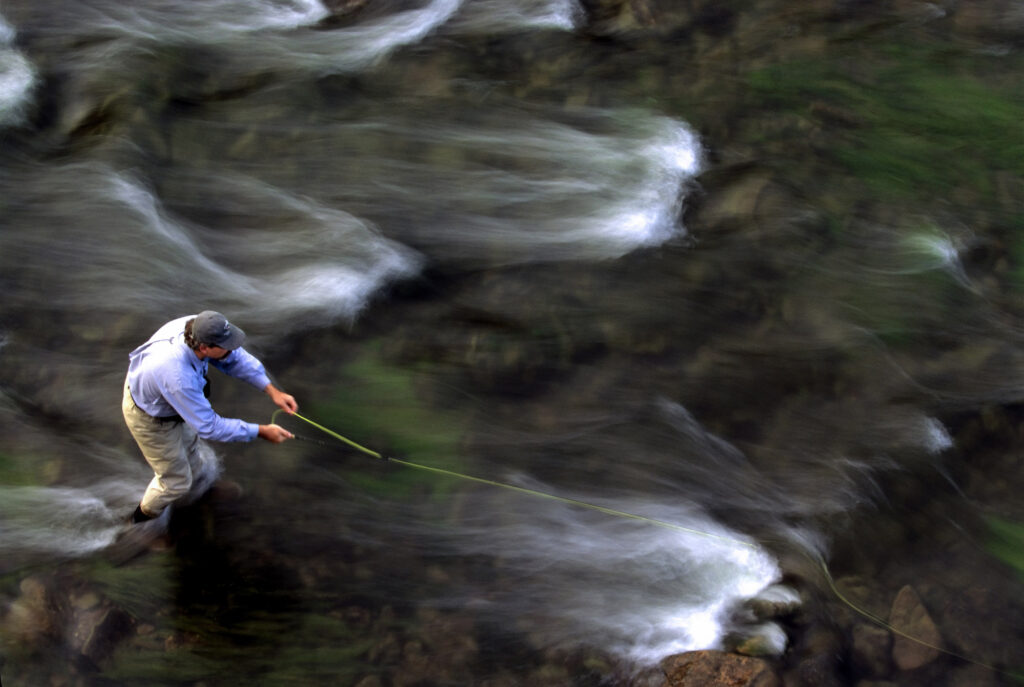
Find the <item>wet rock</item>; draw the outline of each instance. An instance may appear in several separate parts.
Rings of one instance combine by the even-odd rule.
[[[761,657],[769,657],[780,656],[785,650],[787,643],[786,633],[776,623],[766,623],[753,629],[749,635],[735,647],[735,652],[746,656]]]
[[[118,643],[132,631],[132,620],[127,614],[95,591],[32,575],[22,581],[20,587],[21,594],[11,605],[3,620],[3,633],[23,648],[31,650],[53,643],[63,644],[92,664],[96,664],[108,657]]]
[[[709,2],[693,2],[681,3],[670,0],[582,0],[582,5],[586,14],[588,30],[597,35],[610,35],[641,31],[663,34],[692,27],[720,36],[730,31],[733,12],[719,8],[718,4]]]
[[[771,180],[767,172],[752,170],[741,170],[731,173],[722,170],[718,179],[709,177],[705,180],[707,184],[708,197],[697,214],[697,220],[702,226],[717,227],[724,224],[742,223],[752,221],[757,205],[758,199]],[[728,179],[724,176],[733,177]]]
[[[378,641],[370,650],[368,654],[368,658],[371,663],[383,665],[388,665],[397,663],[401,657],[402,653],[402,649],[399,637],[396,633],[390,632]]]
[[[3,633],[15,643],[26,648],[37,647],[54,638],[58,632],[57,610],[47,580],[41,577],[32,576],[24,579],[20,584],[20,594],[10,606],[3,618],[2,627]]]
[[[704,198],[687,219],[688,225],[720,231],[727,230],[762,231],[779,225],[780,221],[796,215],[797,201],[791,192],[780,183],[770,171],[741,164],[711,172],[700,178],[705,194]]]
[[[889,595],[881,589],[874,578],[850,575],[835,580],[836,587],[845,598],[859,607],[879,616],[884,615],[884,610],[889,603]],[[835,618],[847,631],[851,631],[855,625],[864,621],[864,617],[860,613],[849,607],[847,603],[837,599],[837,603],[834,608]]]
[[[637,28],[642,25],[641,21],[646,18],[644,11],[638,17],[633,8],[634,3],[629,0],[582,0],[582,5],[586,14],[590,30],[600,35],[611,34]],[[646,3],[638,3],[642,6]]]
[[[889,616],[889,624],[918,641],[898,634],[894,639],[892,650],[892,659],[901,670],[912,670],[928,664],[937,658],[941,652],[927,645],[942,646],[942,639],[934,622],[915,590],[908,584],[900,590],[892,604]]]
[[[836,654],[820,654],[808,658],[800,662],[790,680],[787,680],[787,685],[798,685],[802,687],[841,687],[846,684],[840,676]]]
[[[398,686],[413,685],[434,672],[431,657],[421,642],[417,641],[410,641],[405,644],[401,651],[402,657],[401,665],[393,680],[394,685]]]
[[[42,105],[43,119],[50,124],[56,135],[66,140],[77,139],[110,133],[124,122],[124,117],[131,100],[133,84],[125,82],[116,75],[106,72],[91,73],[65,70],[58,67],[55,72],[45,75],[48,85]]]
[[[961,573],[953,575],[950,580],[951,588],[956,592],[944,591],[941,605],[933,609],[937,621],[942,627],[955,628],[955,632],[944,638],[949,642],[949,648],[961,655],[992,665],[1010,665],[1016,663],[1019,655],[1019,647],[1005,641],[1005,627],[991,621],[993,609],[1006,608],[1006,600],[1003,595],[1004,591],[1000,586],[984,583],[977,570],[965,570]],[[1013,611],[1011,624],[1020,625],[1021,611]]]
[[[874,677],[879,677],[888,674],[890,666],[889,660],[892,642],[891,634],[886,630],[878,626],[865,623],[856,623],[852,630],[851,660],[857,673]]]
[[[660,664],[666,676],[665,687],[778,687],[781,682],[769,663],[761,659],[743,656],[718,651],[709,650],[689,652],[668,657]]]
[[[129,634],[132,628],[131,618],[124,612],[108,603],[97,603],[87,608],[76,608],[72,611],[67,634],[68,643],[70,647],[97,664],[110,655],[119,642]]]
[[[804,632],[795,648],[796,666],[785,675],[786,686],[815,687],[839,687],[846,684],[840,676],[840,660],[843,653],[841,638],[835,630],[828,626],[811,626]]]
[[[999,37],[1013,36],[1024,30],[1024,5],[1017,0],[991,0],[987,2],[958,2],[953,14],[953,23],[957,31],[970,35]]]
[[[783,585],[773,585],[760,593],[755,597],[746,601],[745,605],[753,614],[757,620],[766,620],[785,617],[794,614],[800,608],[801,600],[799,594],[794,590]]]

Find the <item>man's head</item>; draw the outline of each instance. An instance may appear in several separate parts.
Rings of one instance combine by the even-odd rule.
[[[209,348],[218,348],[227,351],[231,351],[242,346],[245,340],[245,334],[241,329],[231,323],[220,313],[208,310],[202,312],[189,322],[191,326],[190,346],[196,350],[201,344]],[[186,325],[186,335],[190,328]]]

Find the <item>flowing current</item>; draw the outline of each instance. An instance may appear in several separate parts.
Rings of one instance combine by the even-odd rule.
[[[575,676],[640,674],[673,653],[734,645],[737,637],[759,636],[778,654],[788,645],[780,622],[752,618],[743,604],[757,598],[797,600],[789,582],[806,574],[859,510],[891,499],[882,475],[920,472],[946,486],[959,482],[942,461],[955,443],[941,414],[1019,399],[1020,357],[1008,351],[1021,332],[962,261],[974,233],[946,217],[913,218],[824,239],[798,237],[809,210],[791,194],[775,210],[755,168],[727,201],[708,206],[719,233],[695,233],[683,220],[706,175],[746,154],[742,148],[709,150],[669,89],[684,87],[678,74],[653,83],[640,38],[595,38],[595,4],[563,0],[203,1],[9,0],[0,5],[0,374],[0,472],[0,554],[11,600],[26,572],[98,561],[120,534],[150,475],[121,421],[118,406],[128,352],[166,320],[211,307],[248,331],[249,345],[309,416],[403,458],[639,516],[630,519],[516,492],[374,464],[293,423],[306,440],[280,446],[214,446],[208,456],[210,483],[222,472],[244,491],[163,552],[178,563],[155,570],[126,605],[134,627],[153,627],[170,614],[182,628],[217,607],[184,642],[203,661],[192,679],[217,685],[230,664],[256,683],[269,674],[293,684],[357,684],[365,674],[408,685],[419,664],[429,684],[480,684],[527,665],[591,650],[602,657],[576,666]],[[922,366],[887,351],[886,327],[905,315],[908,331],[928,330],[940,319],[919,284],[959,314],[934,335],[947,341],[988,337],[988,357],[968,377],[945,376],[947,358]],[[260,396],[218,377],[214,405],[224,414],[265,422],[270,410]],[[146,666],[124,667],[116,653],[96,660],[115,684],[146,684]],[[452,625],[390,654],[402,623],[437,623],[435,613]],[[642,29],[645,3],[620,3],[606,25]],[[296,657],[342,646],[357,648],[321,669]],[[728,218],[757,203],[755,231],[735,234]],[[275,669],[236,649],[246,641],[279,659]],[[468,646],[475,659],[443,667]]]

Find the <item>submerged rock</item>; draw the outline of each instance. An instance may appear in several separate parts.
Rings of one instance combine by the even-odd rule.
[[[748,600],[745,604],[757,619],[766,620],[790,616],[797,612],[801,605],[801,599],[799,593],[791,588],[783,585],[772,585],[761,592],[753,598]]]
[[[892,626],[910,637],[898,635],[894,638],[892,649],[892,659],[901,670],[912,670],[928,664],[937,658],[941,652],[933,647],[942,645],[942,638],[934,622],[917,593],[911,586],[907,585],[900,590],[892,605],[889,616],[889,621]]]
[[[878,626],[866,623],[856,623],[852,630],[851,658],[855,669],[858,673],[875,677],[880,677],[888,674],[890,666],[890,655],[892,643],[891,634],[886,630]]]
[[[986,37],[1015,37],[1024,27],[1024,7],[1017,0],[991,0],[987,2],[959,2],[953,14],[953,22],[957,31],[965,34]]]
[[[758,657],[769,657],[782,655],[787,645],[787,636],[780,626],[774,623],[765,623],[753,629],[747,637],[735,647],[735,652],[744,655]]]
[[[111,654],[119,641],[128,635],[132,628],[131,618],[123,611],[107,603],[98,603],[90,608],[77,608],[72,612],[68,632],[69,646],[95,663],[99,663]]]
[[[58,632],[57,609],[48,580],[38,576],[29,576],[20,582],[20,594],[10,605],[0,624],[3,636],[22,648],[33,649],[55,638]]]
[[[840,633],[834,628],[828,625],[816,624],[807,628],[799,638],[793,652],[793,668],[785,673],[785,684],[806,687],[839,687],[847,684],[841,673],[841,657],[843,653],[843,642]]]
[[[666,658],[661,665],[666,677],[664,687],[778,687],[781,682],[769,663],[761,659],[732,654],[719,651],[706,650],[683,653]]]
[[[34,651],[49,645],[62,644],[71,650],[69,656],[74,664],[79,664],[82,657],[94,666],[110,656],[119,643],[132,632],[134,625],[129,614],[97,592],[65,579],[31,576],[21,580],[19,597],[12,602],[0,625],[0,635],[20,649]]]

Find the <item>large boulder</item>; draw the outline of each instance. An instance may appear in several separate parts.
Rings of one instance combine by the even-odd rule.
[[[779,687],[782,683],[769,663],[761,659],[711,650],[686,652],[663,659],[661,666],[666,676],[665,687]]]

